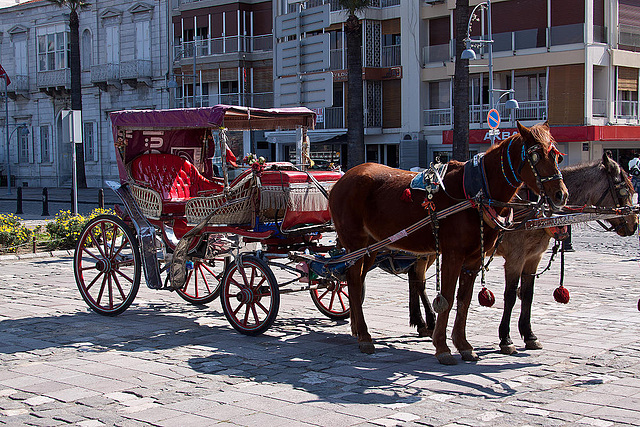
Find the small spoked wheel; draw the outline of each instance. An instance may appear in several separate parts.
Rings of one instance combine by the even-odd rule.
[[[195,259],[192,260],[193,268],[188,271],[186,280],[184,286],[176,291],[180,297],[192,304],[197,305],[206,304],[211,302],[219,296],[222,277],[224,273],[226,262],[226,258],[220,258],[211,260]]]
[[[82,297],[89,307],[101,315],[114,316],[124,312],[134,300],[139,289],[141,274],[141,262],[140,253],[137,241],[131,229],[117,216],[109,215],[100,215],[87,223],[78,240],[74,256],[74,270],[76,282]]]
[[[330,283],[325,287],[317,289],[311,289],[310,292],[312,300],[319,311],[329,318],[336,320],[342,320],[348,318],[350,314],[350,307],[347,281],[336,281]],[[363,284],[363,289],[362,300],[364,300],[364,293],[365,289]]]
[[[223,312],[231,325],[240,333],[253,336],[263,333],[272,325],[279,309],[280,295],[276,279],[268,265],[259,258],[252,256],[246,256],[241,259],[241,266],[237,259],[228,266],[222,279],[221,296]]]

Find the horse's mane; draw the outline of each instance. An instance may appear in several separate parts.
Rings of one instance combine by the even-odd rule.
[[[547,127],[541,124],[537,124],[529,128],[532,136],[536,141],[542,145],[546,153],[555,141],[551,133]],[[515,133],[508,138],[490,147],[486,152],[487,154],[502,147],[503,144],[507,144],[511,142],[519,142],[523,138],[519,133]]]

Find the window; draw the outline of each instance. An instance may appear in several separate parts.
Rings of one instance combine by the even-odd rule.
[[[14,41],[15,63],[15,74],[19,75],[28,76],[28,66],[27,59],[28,55],[27,50],[27,40],[20,40],[18,41]]]
[[[106,28],[106,64],[116,64],[120,62],[119,51],[120,53],[119,38],[119,26],[110,26]]]
[[[434,109],[438,109],[449,108],[450,106],[449,97],[450,99],[450,83],[449,79],[444,81],[432,82],[429,83],[429,108]]]
[[[40,136],[41,162],[43,163],[47,163],[52,161],[51,156],[51,152],[50,125],[40,126],[39,132]]]
[[[38,30],[37,43],[38,65],[38,71],[49,71],[69,68],[68,59],[69,61],[69,36],[68,31],[64,30],[64,27],[57,26],[52,28],[46,28]]]
[[[515,93],[514,97],[521,101],[530,101],[545,100],[545,92],[546,74],[529,74],[531,75],[517,76],[514,79],[514,85]]]
[[[81,43],[82,43],[82,54],[81,58],[82,62],[82,70],[86,70],[86,71],[90,70],[92,63],[92,37],[91,33],[88,29],[83,31]]]
[[[29,133],[24,129],[19,129],[17,133],[18,133],[18,152],[19,160],[18,158],[19,163],[26,163],[30,162],[29,141]]]
[[[98,160],[97,151],[97,147],[95,135],[94,130],[94,122],[83,122],[83,141],[85,161],[89,162]]]
[[[150,30],[149,21],[140,21],[136,23],[136,58],[140,60],[151,60],[150,35]]]

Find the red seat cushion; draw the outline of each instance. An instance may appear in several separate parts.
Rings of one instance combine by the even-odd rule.
[[[200,192],[207,190],[214,192],[222,191],[223,186],[219,183],[208,179],[201,175],[195,166],[185,159],[177,155],[169,154],[150,153],[142,155],[133,160],[130,168],[132,178],[145,184],[160,193],[163,203],[163,213],[170,214],[184,214],[184,205],[189,198],[198,196]]]

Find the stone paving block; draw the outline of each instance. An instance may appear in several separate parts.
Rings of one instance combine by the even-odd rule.
[[[72,387],[56,391],[44,393],[48,397],[65,402],[71,402],[82,399],[87,397],[96,396],[100,394],[100,393],[79,387]]]

